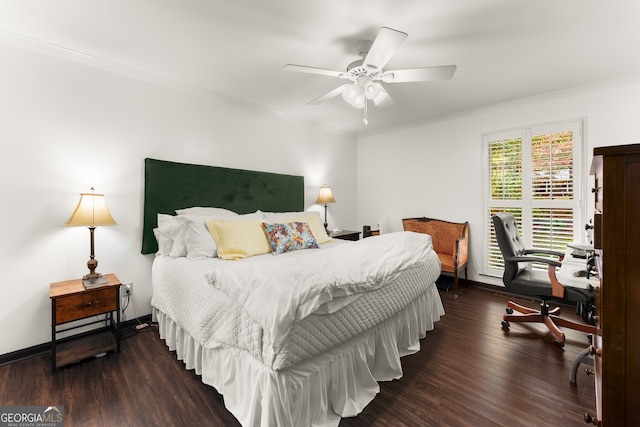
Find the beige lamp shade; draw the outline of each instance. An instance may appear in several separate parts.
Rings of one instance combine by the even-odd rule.
[[[316,201],[316,204],[323,204],[325,205],[330,203],[334,203],[336,202],[332,193],[332,192],[331,188],[325,185],[323,185],[320,189],[318,197]]]
[[[105,203],[104,195],[95,193],[93,188],[91,188],[91,193],[81,193],[79,201],[73,213],[64,225],[67,226],[88,226],[90,233],[90,258],[87,264],[89,270],[89,274],[83,276],[83,283],[86,289],[99,286],[104,286],[108,284],[108,280],[99,273],[95,271],[99,262],[95,259],[94,242],[94,234],[96,226],[106,226],[117,225],[115,221],[112,217]]]
[[[90,227],[118,225],[112,217],[106,205],[104,194],[100,194],[91,192],[93,193],[81,193],[79,201],[73,213],[64,225],[67,226],[86,226]]]

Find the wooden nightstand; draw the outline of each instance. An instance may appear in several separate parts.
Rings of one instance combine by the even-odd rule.
[[[51,332],[52,373],[58,368],[108,351],[120,351],[120,291],[121,281],[113,274],[107,274],[108,284],[104,286],[89,289],[85,289],[81,279],[59,282],[50,284],[51,312],[52,317]],[[58,343],[57,334],[85,326],[104,322],[108,324],[94,332],[80,334],[76,337],[66,337]],[[58,325],[103,314],[109,314],[106,318],[71,326],[63,329],[58,329]],[[114,310],[117,316],[114,321]]]
[[[335,231],[337,232],[332,231],[329,233],[329,237],[337,239],[355,241],[359,240],[360,232],[356,231],[346,230],[343,230],[339,231]]]

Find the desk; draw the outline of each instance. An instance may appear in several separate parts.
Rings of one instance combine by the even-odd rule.
[[[563,285],[583,289],[587,289],[589,285],[593,286],[595,289],[600,283],[599,278],[592,276],[588,279],[584,276],[576,277],[573,275],[574,271],[584,271],[587,267],[587,260],[583,258],[577,258],[572,256],[573,249],[567,248],[561,267],[556,272],[556,276],[559,282]]]

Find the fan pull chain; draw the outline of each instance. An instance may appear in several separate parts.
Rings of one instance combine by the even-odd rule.
[[[364,117],[363,122],[365,127],[366,126],[368,125],[367,112],[368,108],[367,107],[367,99],[365,96],[364,103]]]

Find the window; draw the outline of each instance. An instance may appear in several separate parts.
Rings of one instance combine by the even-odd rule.
[[[496,241],[491,218],[496,212],[508,212],[514,214],[519,224],[520,232],[527,247],[564,251],[568,243],[581,240],[581,231],[584,220],[583,183],[587,178],[584,168],[582,131],[583,120],[483,134],[485,158],[485,193],[484,202],[485,222],[484,245],[485,249],[484,274],[501,276],[503,268],[502,256]],[[543,264],[532,268],[547,268]]]

